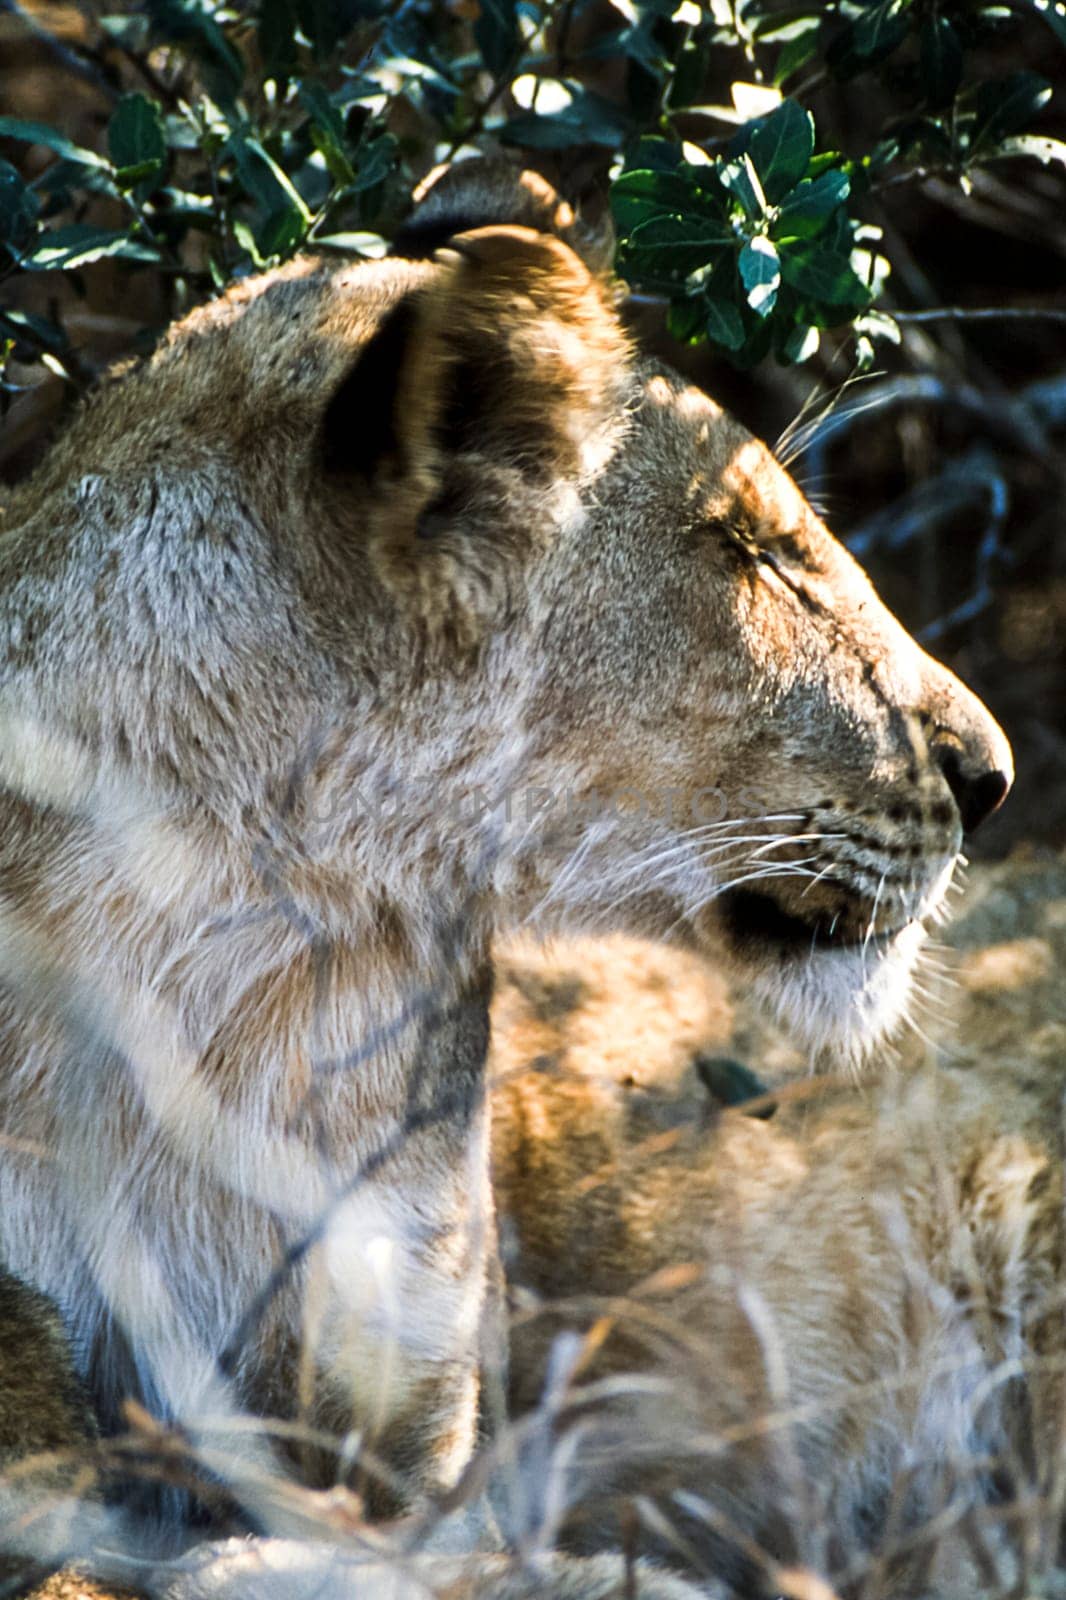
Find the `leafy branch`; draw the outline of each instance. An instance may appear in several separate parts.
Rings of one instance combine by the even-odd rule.
[[[80,386],[89,375],[43,285],[71,284],[98,263],[157,276],[174,308],[306,248],[380,254],[414,186],[432,164],[464,147],[509,148],[565,170],[573,160],[612,178],[620,270],[635,287],[669,298],[671,331],[682,341],[709,340],[740,365],[810,360],[827,329],[851,330],[861,362],[872,360],[875,339],[899,338],[898,321],[883,302],[890,264],[869,210],[932,175],[966,188],[974,168],[1019,159],[1066,165],[1066,145],[1034,127],[1052,94],[1049,82],[1029,70],[986,76],[987,48],[1011,32],[1047,30],[1052,49],[1066,44],[1066,20],[1041,0],[988,5],[962,0],[614,0],[607,10],[588,0],[314,0],[150,0],[133,12],[98,17],[95,37],[72,46],[55,39],[14,0],[0,0],[3,9],[49,50],[56,70],[105,90],[112,109],[101,149],[45,123],[0,117],[0,282],[0,349],[24,363],[41,362]],[[865,149],[821,148],[809,101],[829,81],[849,96],[863,79],[875,82],[891,111]],[[713,99],[723,72],[743,75],[730,108]],[[722,137],[706,136],[708,119],[727,128]]]

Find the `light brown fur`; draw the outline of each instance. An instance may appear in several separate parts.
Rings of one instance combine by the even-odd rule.
[[[0,1592],[15,1594],[18,1583],[62,1557],[73,1536],[71,1506],[97,1487],[91,1449],[97,1436],[96,1420],[85,1387],[76,1373],[66,1331],[48,1299],[0,1271],[0,1525],[6,1534],[21,1521],[28,1535],[24,1546],[46,1559],[7,1558],[7,1536],[0,1536]]]
[[[878,1086],[781,1080],[773,1121],[714,1108],[691,1067],[698,1054],[735,1048],[717,980],[652,954],[646,977],[632,948],[610,976],[588,966],[585,947],[560,946],[548,959],[515,950],[494,1061],[494,1183],[513,1305],[512,1382],[520,1410],[540,1403],[552,1359],[560,1478],[568,1479],[570,1537],[584,1544],[618,1537],[619,1510],[634,1493],[659,1505],[662,1524],[645,1519],[644,1544],[767,1593],[790,1592],[787,1570],[802,1568],[857,1594],[865,1581],[899,1597],[1008,1592],[1028,1544],[1037,1572],[1057,1562],[1064,1336],[1062,1091],[1066,1085],[1066,1018],[1060,980],[1066,953],[1066,866],[1049,858],[976,873],[957,928],[937,1062],[914,1039]],[[579,975],[589,984],[545,1050],[539,993],[571,990]],[[623,1062],[629,1021],[659,1003],[659,1030],[640,1024],[630,1068]],[[559,1336],[566,1330],[586,1337],[561,1379]],[[694,1031],[693,1010],[709,984],[713,1007]],[[611,1376],[615,1398],[597,1398]]]
[[[542,1417],[549,1430],[518,1471],[534,1529],[550,1542],[560,1530],[535,1523],[560,1492],[571,1541],[619,1545],[627,1489],[659,1506],[679,1543],[636,1514],[637,1546],[653,1545],[672,1562],[777,1592],[807,1594],[810,1574],[905,1600],[1008,1592],[1027,1536],[1036,1572],[1055,1562],[1063,1328],[1061,1091],[1066,1080],[1066,1006],[1058,978],[1066,957],[1066,863],[1040,856],[974,872],[953,930],[951,1005],[933,1075],[916,1038],[877,1085],[813,1084],[790,1063],[772,1074],[780,1104],[771,1123],[714,1108],[692,1070],[695,1058],[736,1049],[760,1027],[715,971],[685,954],[630,942],[561,942],[547,954],[513,943],[499,952],[493,1052],[494,1177],[512,1300],[516,1440]],[[326,1582],[331,1560],[315,1548],[233,1546],[204,1550],[192,1594],[262,1598],[257,1572],[308,1570]],[[529,1580],[499,1564],[427,1562],[420,1569],[429,1588],[503,1600]],[[552,1600],[592,1600],[619,1569],[617,1553],[598,1564],[555,1562],[541,1577]],[[764,1027],[753,1059],[762,1069],[783,1051]],[[714,1532],[674,1499],[677,1489],[701,1497]],[[45,1390],[52,1370],[34,1354],[33,1394]],[[564,1330],[587,1336],[583,1350],[556,1344]],[[612,1401],[595,1386],[609,1375],[623,1386]],[[543,1393],[554,1350],[553,1391]]]
[[[335,265],[304,260],[239,286],[172,329],[153,357],[101,390],[6,509],[0,548],[0,1260],[57,1300],[107,1420],[136,1392],[226,1462],[237,1494],[252,1496],[269,1447],[234,1422],[247,1408],[341,1438],[353,1424],[385,1461],[365,1492],[383,1510],[453,1485],[474,1447],[492,1232],[483,1083],[493,936],[502,927],[599,925],[723,946],[732,965],[818,1042],[858,1055],[897,1020],[928,919],[939,912],[963,832],[1000,799],[1011,777],[1007,743],[978,701],[908,638],[766,450],[705,396],[629,350],[597,252],[541,187],[484,181],[477,168],[448,180],[455,235],[434,260]],[[725,832],[695,829],[710,784],[730,819]],[[597,793],[618,802],[590,820]]]

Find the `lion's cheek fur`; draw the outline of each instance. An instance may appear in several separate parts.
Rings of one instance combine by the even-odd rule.
[[[911,922],[896,936],[886,950],[878,947],[823,953],[817,960],[782,962],[776,969],[755,974],[754,994],[797,1041],[817,1058],[821,1054],[859,1067],[893,1033],[906,1015],[911,998],[912,981],[928,936],[921,923]]]

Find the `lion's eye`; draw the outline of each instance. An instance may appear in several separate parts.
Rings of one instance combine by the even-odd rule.
[[[788,574],[777,554],[774,550],[765,546],[756,546],[756,552],[757,558],[761,564],[767,567],[784,580],[788,581]]]
[[[818,565],[813,548],[806,539],[788,531],[775,531],[772,537],[768,540],[767,547],[772,555],[782,563],[799,571],[809,572],[816,569]]]
[[[803,581],[802,568],[798,572],[795,566],[781,559],[775,549],[765,546],[756,546],[756,558],[761,568],[773,573],[775,578],[794,593],[797,597],[806,603],[810,597]]]
[[[782,558],[780,552],[771,546],[759,545],[756,549],[756,556],[760,565],[772,572],[779,579],[790,587],[796,587],[796,576],[792,564]]]
[[[749,531],[740,523],[724,517],[711,517],[702,522],[699,529],[699,537],[727,545],[757,559],[759,554],[759,548],[756,541]]]

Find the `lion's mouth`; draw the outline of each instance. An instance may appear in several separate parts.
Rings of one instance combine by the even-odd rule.
[[[809,956],[812,952],[843,951],[862,949],[877,951],[889,946],[907,924],[903,922],[874,932],[868,931],[868,922],[850,913],[829,914],[818,912],[805,916],[786,911],[771,894],[747,890],[731,890],[718,899],[717,907],[725,932],[739,952],[758,950],[764,952],[768,946],[783,956]]]

